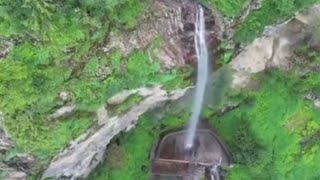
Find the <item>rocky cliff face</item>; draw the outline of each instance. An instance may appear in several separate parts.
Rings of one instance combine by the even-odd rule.
[[[103,49],[108,53],[115,49],[119,49],[124,55],[128,55],[133,51],[137,49],[147,49],[150,55],[151,59],[158,59],[163,68],[171,68],[175,66],[182,66],[186,64],[196,64],[196,59],[194,47],[194,17],[198,4],[190,0],[156,0],[152,5],[148,11],[146,11],[139,21],[139,25],[135,31],[116,33],[114,32],[110,37],[108,42]],[[206,23],[208,44],[213,49],[217,46],[222,38],[224,27],[222,19],[218,13],[214,10],[202,5],[204,7]],[[160,47],[155,49],[151,48],[151,44],[158,36],[163,38]]]
[[[282,70],[288,70],[297,65],[293,58],[295,50],[300,46],[305,44],[306,47],[308,47],[319,50],[319,39],[316,31],[311,29],[318,24],[318,20],[320,17],[320,5],[316,5],[312,7],[300,12],[294,17],[283,23],[278,25],[267,27],[263,36],[256,39],[250,44],[244,48],[244,50],[235,57],[230,64],[235,73],[234,72],[233,84],[234,88],[241,88],[249,86],[253,83],[250,79],[250,74],[261,72],[267,69],[274,68],[278,68]]]

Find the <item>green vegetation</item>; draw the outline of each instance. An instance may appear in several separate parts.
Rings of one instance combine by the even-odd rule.
[[[106,0],[91,0],[85,1],[69,0],[66,2],[60,0],[56,1],[47,0],[43,1],[31,0],[20,0],[14,1],[0,0],[0,6],[1,12],[0,17],[3,21],[0,26],[0,33],[6,35],[18,35],[22,32],[27,33],[34,33],[38,35],[49,35],[42,31],[59,31],[56,22],[64,22],[72,25],[76,22],[80,23],[84,26],[81,28],[93,29],[97,33],[102,32],[104,28],[111,24],[114,26],[128,29],[136,27],[137,18],[148,5],[150,1],[146,0],[126,0],[122,1]]]
[[[15,148],[8,152],[7,158],[19,152],[32,153],[44,164],[71,140],[77,137],[93,125],[94,113],[109,97],[122,90],[160,84],[167,89],[173,89],[190,85],[190,69],[175,69],[164,72],[160,71],[160,65],[149,56],[164,40],[160,37],[150,46],[151,53],[138,49],[125,58],[118,49],[107,55],[99,50],[111,31],[133,30],[136,26],[138,18],[150,4],[151,0],[95,0],[81,1],[75,0],[61,1],[15,0],[17,1],[0,0],[0,37],[14,39],[15,46],[6,58],[0,60],[0,111],[5,112],[5,123],[16,144]],[[254,92],[243,92],[239,94],[229,94],[229,98],[243,101],[240,107],[222,115],[215,114],[216,107],[207,110],[206,114],[230,149],[235,165],[229,172],[228,179],[232,180],[263,179],[289,180],[304,179],[320,179],[318,174],[320,155],[320,111],[315,109],[312,103],[304,99],[304,95],[311,91],[320,94],[320,79],[318,73],[310,73],[300,77],[295,71],[289,72],[270,71],[256,77],[262,84],[261,90]],[[182,127],[188,119],[189,112],[181,112],[173,108],[171,113],[160,120],[154,120],[152,114],[144,115],[135,129],[127,133],[121,134],[110,144],[105,162],[88,178],[93,180],[120,179],[148,179],[150,174],[150,165],[149,154],[152,146],[163,132],[175,128]],[[244,23],[240,25],[235,38],[237,42],[249,42],[260,34],[265,26],[282,20],[302,8],[319,0],[292,1],[284,0],[264,0],[261,10],[252,12]],[[71,93],[73,103],[77,105],[76,113],[71,117],[58,120],[51,120],[47,117],[64,104],[56,96],[61,91],[67,91]],[[225,85],[230,81],[227,71],[220,71],[211,91],[210,105],[219,106],[228,90]],[[240,12],[245,0],[226,1],[222,0],[202,0],[215,6],[228,18],[236,17]],[[295,53],[313,63],[320,63],[319,54],[302,47]],[[140,97],[132,96],[123,104],[115,108],[115,113],[123,113],[135,104],[140,102]],[[221,44],[222,56],[219,65],[227,64],[231,60],[234,50]],[[4,174],[0,171],[0,179]]]
[[[141,117],[136,128],[127,133],[119,135],[110,145],[108,148],[105,162],[88,178],[90,179],[98,180],[129,179],[137,179],[146,180],[150,178],[150,153],[153,146],[159,138],[162,133],[185,126],[189,118],[190,113],[188,109],[182,108],[172,105],[171,110],[165,117],[159,120],[154,117],[151,112]],[[227,89],[227,85],[230,78],[228,68],[222,68],[214,77],[213,84],[216,86],[210,92],[224,96]],[[222,98],[213,98],[208,103],[217,106],[222,102]],[[134,95],[132,100],[127,100],[129,104],[137,99]]]
[[[262,6],[260,10],[251,12],[247,18],[238,28],[235,35],[235,40],[238,42],[245,43],[249,42],[253,40],[261,34],[266,26],[281,22],[290,16],[291,16],[297,11],[316,3],[320,2],[319,0],[266,0],[262,0]],[[248,1],[246,0],[235,0],[231,1],[219,0],[197,0],[203,2],[215,7],[217,9],[227,18],[234,18],[240,15],[241,10],[245,6]]]
[[[294,1],[284,0],[262,0],[262,7],[260,10],[252,12],[247,18],[240,26],[235,36],[235,40],[239,42],[249,42],[260,35],[263,31],[266,26],[281,22],[290,16],[291,16],[297,11],[312,4],[319,2],[319,0],[298,0]]]
[[[234,167],[229,170],[228,179],[232,180],[263,179],[287,179],[291,180],[302,179],[315,179],[319,178],[316,169],[320,168],[317,162],[320,158],[319,142],[320,122],[319,118],[320,112],[314,108],[313,104],[302,97],[311,89],[320,89],[319,83],[320,79],[316,73],[311,73],[304,79],[293,72],[287,73],[273,70],[264,74],[260,74],[257,78],[263,83],[261,89],[257,92],[233,94],[229,97],[236,100],[241,99],[245,102],[237,109],[222,115],[215,114],[211,114],[210,121],[215,127],[220,135],[226,142],[232,154],[234,162]],[[149,154],[153,145],[159,137],[162,132],[171,129],[184,126],[189,114],[177,112],[167,116],[160,121],[153,120],[151,115],[144,116],[139,123],[137,128],[128,133],[119,136],[116,141],[112,144],[107,154],[106,162],[97,169],[90,178],[100,180],[119,178],[124,179],[148,179],[150,174],[150,163]],[[117,152],[122,152],[121,160],[113,156],[114,151],[113,146],[117,147]]]
[[[209,117],[210,121],[215,127],[220,135],[226,142],[232,154],[234,162],[234,167],[229,170],[228,177],[229,180],[266,179],[289,180],[304,179],[315,179],[319,178],[316,169],[320,168],[317,162],[320,158],[319,142],[320,122],[319,118],[320,112],[314,108],[313,104],[302,97],[311,89],[320,88],[319,84],[320,78],[316,73],[312,73],[303,79],[295,73],[285,73],[273,70],[264,74],[260,74],[257,78],[263,83],[261,89],[256,92],[236,94],[230,95],[232,99],[241,99],[245,102],[237,109],[222,115],[214,114]],[[161,133],[167,130],[184,126],[188,117],[188,113],[177,115],[182,112],[176,112],[175,114],[169,115],[164,118],[160,121],[153,120],[151,115],[143,117],[136,128],[130,132],[119,136],[115,142],[109,146],[116,146],[119,152],[124,153],[120,160],[112,155],[114,149],[109,150],[107,154],[106,162],[99,167],[97,171],[92,174],[91,179],[103,180],[116,178],[125,179],[148,179],[150,174],[150,163],[149,154],[153,145],[159,137]]]
[[[12,131],[19,145],[23,146],[26,151],[31,151],[43,145],[45,150],[46,148],[59,149],[51,145],[47,146],[45,142],[51,140],[42,140],[36,137],[45,138],[52,129],[50,126],[56,127],[59,131],[66,126],[69,126],[69,120],[64,120],[67,122],[49,122],[46,117],[49,113],[53,111],[54,107],[60,103],[55,99],[59,90],[66,90],[72,92],[79,111],[92,111],[99,107],[110,96],[124,89],[133,89],[144,85],[165,84],[172,88],[185,84],[184,76],[178,76],[176,71],[160,74],[160,66],[155,63],[150,64],[148,61],[148,56],[142,52],[137,52],[132,55],[126,60],[119,56],[113,55],[112,60],[105,59],[106,63],[112,63],[114,68],[111,76],[102,81],[96,78],[94,74],[98,66],[98,59],[94,58],[89,62],[84,70],[83,75],[78,78],[67,83],[63,81],[68,75],[63,67],[47,66],[40,64],[32,65],[37,61],[32,61],[28,62],[28,59],[37,59],[33,56],[41,56],[41,60],[46,60],[39,54],[37,49],[31,49],[32,48],[18,51],[15,49],[9,57],[14,60],[8,59],[0,62],[1,66],[0,76],[1,83],[6,85],[1,87],[1,93],[2,99],[0,107],[7,113],[7,125],[10,131]],[[77,135],[88,127],[88,119],[84,119],[82,124],[82,120],[77,120],[77,126],[73,126]],[[60,147],[72,138],[67,134],[67,138],[58,143],[54,145]],[[53,140],[58,140],[65,137],[62,134],[58,139],[53,136]],[[41,141],[37,146],[31,143],[35,141]],[[35,66],[41,66],[41,69],[34,69]],[[66,133],[73,133],[73,131],[66,131]],[[19,45],[16,49],[22,49]],[[122,65],[125,69],[119,69]],[[49,155],[46,152],[42,154]],[[77,128],[78,125],[81,131]]]
[[[235,53],[235,51],[234,47],[229,47],[227,43],[222,42],[217,48],[216,57],[217,55],[216,60],[217,58],[217,63],[219,66],[223,66],[229,63],[232,59]]]
[[[114,179],[129,180],[133,179],[146,180],[150,178],[150,163],[151,163],[149,155],[152,148],[155,144],[159,137],[161,133],[169,130],[173,128],[179,128],[187,122],[188,118],[188,113],[180,113],[180,115],[174,114],[169,115],[160,121],[153,119],[152,114],[147,114],[141,118],[137,127],[131,131],[125,134],[120,135],[115,142],[112,143],[109,148],[107,153],[106,160],[88,179],[101,180],[112,180]],[[118,151],[114,152],[115,147]]]
[[[293,180],[300,179],[315,179],[319,178],[318,174],[315,170],[319,168],[317,161],[319,160],[319,140],[316,136],[320,129],[319,111],[315,109],[312,104],[302,98],[307,89],[312,89],[320,86],[318,83],[320,79],[316,74],[310,74],[305,81],[293,73],[285,74],[281,72],[273,71],[260,77],[263,84],[260,90],[247,96],[247,102],[239,108],[226,114],[221,117],[214,117],[212,122],[226,142],[233,155],[235,163],[235,167],[231,169],[228,179],[279,179]]]
[[[222,14],[223,15],[229,18],[233,18],[238,16],[244,5],[247,0],[235,0],[231,1],[219,0],[199,0],[200,2],[204,2],[214,6],[219,10]]]
[[[176,70],[160,72],[160,64],[150,61],[148,54],[142,51],[133,52],[129,57],[123,57],[120,52],[116,51],[109,55],[99,51],[99,47],[107,37],[110,31],[130,30],[136,27],[138,18],[151,1],[135,0],[116,1],[112,0],[68,1],[46,1],[24,0],[14,1],[0,0],[0,36],[15,39],[15,47],[6,58],[0,60],[0,110],[5,113],[5,125],[16,143],[16,148],[18,152],[32,153],[43,162],[47,162],[55,154],[69,142],[84,132],[92,125],[95,110],[105,102],[107,98],[124,89],[131,89],[150,85],[161,84],[170,89],[189,85],[190,81],[185,78],[190,74],[190,70]],[[48,116],[64,104],[57,97],[58,93],[64,90],[70,92],[72,96],[72,100],[77,106],[76,112],[72,117],[59,120],[49,120]],[[111,70],[102,76],[98,75],[99,69]],[[127,109],[129,107],[121,107],[119,112]],[[160,38],[154,44],[160,44]]]
[[[307,90],[301,87],[307,87],[310,89],[319,88],[319,84],[313,84],[314,80],[320,81],[319,75],[310,74],[304,82],[299,76],[292,74],[284,74],[283,72],[273,71],[266,74],[259,75],[259,78],[263,84],[260,90],[244,96],[246,103],[235,110],[227,113],[222,116],[214,115],[210,118],[212,123],[226,142],[233,156],[235,166],[230,170],[228,179],[304,179],[317,179],[319,174],[315,170],[320,167],[317,162],[320,158],[319,140],[318,135],[320,131],[320,111],[315,109],[312,104],[304,99],[303,95]],[[178,113],[170,115],[156,122],[151,115],[145,116],[142,118],[137,128],[128,133],[120,135],[113,145],[117,147],[117,152],[121,152],[121,160],[115,157],[111,154],[107,154],[107,160],[91,177],[91,179],[148,179],[150,163],[149,154],[152,147],[161,133],[169,129],[183,126],[188,118],[188,113],[182,114]],[[108,160],[108,156],[113,158]],[[110,153],[115,152],[110,150]]]

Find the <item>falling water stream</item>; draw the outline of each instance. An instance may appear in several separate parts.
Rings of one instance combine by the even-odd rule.
[[[205,32],[205,23],[204,12],[200,4],[196,12],[195,21],[195,33],[194,38],[195,46],[197,57],[197,62],[198,66],[197,71],[197,78],[195,90],[194,102],[190,119],[189,125],[186,136],[185,148],[189,150],[193,148],[196,131],[202,108],[206,86],[208,78],[209,73],[208,66],[209,61],[208,58],[208,52],[206,43]]]

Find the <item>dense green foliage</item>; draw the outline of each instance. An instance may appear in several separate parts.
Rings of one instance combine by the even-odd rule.
[[[124,28],[132,28],[136,25],[138,16],[148,4],[149,0],[124,0],[120,1],[110,0],[93,0],[81,1],[75,0],[61,1],[43,0],[45,1],[29,0],[20,0],[14,1],[0,0],[0,18],[4,21],[1,25],[0,32],[9,35],[16,35],[22,32],[35,33],[38,35],[46,35],[43,30],[48,31],[57,29],[56,24],[52,21],[64,21],[79,22],[83,25],[91,28],[95,31],[103,30],[107,26],[110,24]]]
[[[40,64],[41,69],[35,68],[38,64],[33,65],[36,61],[27,62],[29,58],[37,59],[33,57],[39,55],[38,50],[29,48],[21,50],[21,46],[18,46],[19,51],[14,50],[10,56],[12,60],[1,61],[0,82],[6,86],[1,86],[1,93],[2,99],[0,107],[7,113],[7,125],[17,139],[19,145],[25,146],[25,150],[32,150],[28,148],[39,148],[39,144],[35,146],[32,142],[37,141],[47,141],[45,137],[53,129],[48,126],[54,126],[59,129],[71,122],[60,122],[57,124],[53,122],[49,122],[45,117],[60,103],[55,99],[59,90],[66,90],[73,93],[75,102],[78,106],[78,110],[81,117],[81,111],[92,111],[99,107],[109,97],[115,93],[125,89],[137,88],[144,85],[165,84],[172,88],[183,85],[178,82],[184,82],[184,76],[178,76],[176,71],[160,74],[160,69],[158,64],[154,63],[150,66],[147,55],[141,52],[136,52],[126,60],[121,58],[121,56],[113,55],[112,62],[106,58],[105,63],[113,63],[113,73],[109,77],[102,81],[96,78],[94,74],[99,64],[98,59],[94,57],[87,65],[82,76],[67,83],[63,81],[67,75],[64,71],[68,70],[62,67],[48,66]],[[86,129],[88,126],[87,120],[78,120],[77,122],[81,129]],[[55,143],[59,148],[71,138],[66,138],[60,143]],[[44,145],[43,149],[50,148],[57,150],[53,145]],[[78,129],[74,129],[77,135],[82,132]],[[123,64],[125,69],[119,69]],[[42,154],[49,154],[46,151]],[[45,62],[45,58],[40,58]],[[62,127],[57,127],[60,123]],[[74,131],[70,131],[66,133],[71,133]]]
[[[218,130],[220,134],[227,143],[233,155],[235,163],[235,167],[231,169],[229,179],[243,180],[250,179],[277,179],[281,180],[312,179],[320,178],[318,172],[315,170],[319,168],[317,161],[319,161],[319,139],[316,138],[320,128],[320,121],[319,117],[320,113],[310,102],[304,100],[303,95],[307,92],[304,90],[319,87],[319,76],[315,74],[310,74],[307,78],[303,80],[298,76],[293,73],[286,74],[278,72],[272,72],[269,74],[262,76],[263,84],[260,90],[247,96],[247,102],[238,109],[219,117],[214,118],[213,124]]]
[[[124,89],[131,89],[147,85],[162,84],[169,89],[188,85],[189,81],[184,80],[190,71],[174,70],[160,73],[160,64],[150,61],[147,53],[140,51],[135,52],[128,57],[123,57],[117,50],[110,55],[97,51],[97,47],[104,41],[110,31],[128,30],[135,27],[139,16],[148,5],[150,1],[136,0],[125,1],[103,0],[79,1],[74,0],[62,1],[50,1],[21,0],[17,1],[0,1],[0,36],[15,39],[15,47],[6,58],[0,60],[0,110],[5,113],[6,126],[17,145],[13,152],[27,152],[35,155],[42,160],[46,161],[73,139],[81,134],[92,125],[95,111],[100,106],[112,95]],[[76,113],[71,118],[67,118],[57,121],[51,120],[47,117],[63,104],[57,97],[58,93],[65,90],[72,94],[72,100],[77,106]],[[110,68],[110,73],[104,78],[99,78],[96,74],[99,68]],[[127,110],[123,106],[118,111]],[[156,45],[161,41],[157,40]]]

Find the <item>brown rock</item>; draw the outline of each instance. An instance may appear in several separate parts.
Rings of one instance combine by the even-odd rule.
[[[151,55],[151,59],[158,59],[163,68],[171,68],[177,66],[182,66],[186,64],[196,64],[196,59],[194,47],[194,16],[197,8],[197,4],[190,0],[155,0],[150,9],[140,20],[136,30],[132,31],[133,32],[115,33],[111,34],[109,41],[103,48],[105,52],[110,52],[114,49],[119,49],[126,56],[136,49],[148,49],[154,52],[148,53]],[[213,48],[217,46],[222,38],[222,34],[224,27],[221,16],[215,11],[204,6],[207,34],[208,44]],[[149,45],[159,36],[163,37],[163,44],[158,48],[149,48]]]

